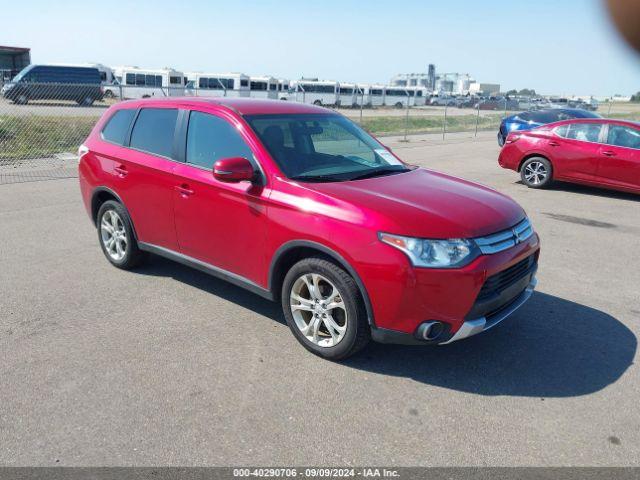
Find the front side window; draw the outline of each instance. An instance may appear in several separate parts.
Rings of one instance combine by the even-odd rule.
[[[251,149],[245,142],[236,128],[226,120],[217,116],[196,111],[192,111],[190,115],[187,136],[186,163],[211,170],[216,161],[225,158],[242,157],[253,161],[253,155]]]
[[[351,121],[339,115],[331,114],[291,114],[287,115],[262,115],[244,116],[285,175],[294,179],[306,181],[341,181],[408,171],[407,167],[372,137]]]
[[[135,123],[131,136],[130,146],[133,148],[168,158],[172,158],[172,150],[174,134],[178,112],[178,109],[169,109],[147,108],[141,110]]]
[[[129,127],[136,111],[133,109],[127,109],[125,110],[118,110],[108,121],[101,133],[102,138],[107,141],[120,145],[124,145]]]
[[[609,128],[606,143],[612,145],[636,149],[640,149],[640,131],[630,127],[619,125],[609,125]]]
[[[601,124],[583,123],[577,124],[570,124],[567,132],[565,137],[569,139],[592,142],[598,142],[602,126]]]

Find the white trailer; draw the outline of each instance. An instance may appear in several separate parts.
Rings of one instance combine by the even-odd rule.
[[[259,98],[278,99],[278,81],[276,78],[269,76],[250,76],[250,96],[254,98]]]
[[[291,90],[290,98],[298,102],[317,105],[322,105],[333,106],[337,104],[338,100],[338,90],[339,86],[338,82],[334,81],[311,79],[302,79],[291,83]]]
[[[216,97],[248,97],[250,94],[250,77],[244,74],[238,73],[219,73],[197,72],[189,72],[185,74],[188,81],[187,93],[190,95]]]
[[[183,72],[171,68],[155,69],[143,69],[133,66],[121,66],[113,68],[115,79],[114,86],[109,88],[115,95],[130,99],[155,97],[184,96],[185,92],[184,83],[184,76]]]

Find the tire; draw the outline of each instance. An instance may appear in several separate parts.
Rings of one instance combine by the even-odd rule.
[[[498,144],[500,147],[504,146],[505,140],[505,138],[499,130],[497,137]]]
[[[104,97],[108,99],[113,99],[115,97],[114,93],[110,90],[106,90],[104,94]]]
[[[539,189],[548,187],[553,182],[553,171],[551,163],[545,157],[531,157],[523,163],[520,170],[521,178],[524,184],[530,188],[539,188]]]
[[[342,360],[360,351],[369,342],[371,334],[364,303],[357,285],[349,274],[335,264],[322,258],[311,257],[301,260],[290,269],[284,279],[281,297],[282,309],[288,325],[296,339],[309,351],[323,358],[331,360]],[[330,304],[322,303],[322,299],[330,301],[332,293],[334,299]],[[316,295],[312,292],[317,284],[320,295]],[[322,308],[333,304],[339,306],[332,308]]]
[[[394,104],[395,108],[402,109],[404,107],[403,103],[399,102],[398,102]]]
[[[25,105],[27,104],[29,100],[26,94],[21,94],[14,98],[14,103],[20,105]]]
[[[322,106],[322,101],[320,100],[316,100],[312,103],[317,106]]]
[[[92,106],[95,100],[93,97],[87,96],[80,99],[77,102],[77,103],[82,106]]]
[[[123,205],[113,200],[110,200],[103,203],[98,211],[96,224],[99,242],[103,252],[108,261],[117,268],[128,270],[138,266],[146,257],[145,253],[139,250],[129,215]],[[114,238],[109,226],[120,234],[111,248],[108,239]]]

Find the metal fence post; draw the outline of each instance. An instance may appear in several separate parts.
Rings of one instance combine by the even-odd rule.
[[[448,105],[445,101],[444,117],[443,118],[443,130],[442,137],[443,135],[443,140],[445,139],[446,131],[447,115],[447,111]]]
[[[364,124],[363,123],[363,113],[364,95],[364,90],[361,90],[361,94],[360,111],[360,125]]]
[[[480,111],[480,104],[478,101],[477,108],[477,113],[475,125],[475,132],[474,137],[477,137],[479,121]]]
[[[407,100],[405,116],[405,128],[404,137],[403,141],[405,142],[409,141],[407,139],[409,124],[409,106],[410,98],[411,97],[407,96]]]
[[[119,97],[120,101],[122,101],[124,100],[123,93],[123,89],[122,84],[119,83],[118,85],[119,87]]]
[[[611,106],[612,104],[611,99],[609,99],[608,104],[608,110],[607,117],[610,117],[611,110]]]

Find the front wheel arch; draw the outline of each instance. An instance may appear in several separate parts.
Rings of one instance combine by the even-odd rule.
[[[375,323],[371,301],[365,286],[357,272],[355,270],[344,257],[332,249],[326,246],[316,242],[305,240],[295,240],[286,243],[279,248],[273,256],[269,269],[268,288],[272,293],[275,298],[279,298],[284,279],[289,269],[301,259],[313,256],[321,256],[333,262],[338,266],[344,269],[354,280],[359,290],[365,305],[369,324],[375,328]]]

